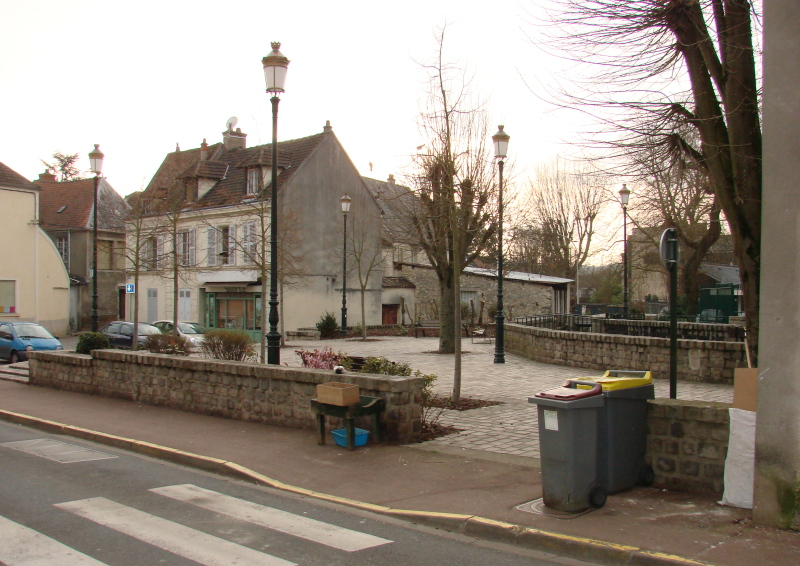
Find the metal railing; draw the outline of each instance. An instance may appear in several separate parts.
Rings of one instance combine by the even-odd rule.
[[[552,330],[580,332],[591,332],[614,335],[637,336],[660,338],[669,338],[670,323],[666,321],[621,319],[610,319],[599,317],[563,314],[528,316],[515,318],[512,322],[523,325]],[[744,342],[745,330],[741,326],[726,324],[709,324],[689,322],[678,322],[678,339],[735,342]]]

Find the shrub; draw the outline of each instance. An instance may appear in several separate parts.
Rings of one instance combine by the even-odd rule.
[[[335,352],[330,348],[326,347],[321,350],[296,350],[296,352],[301,358],[304,367],[320,369],[334,369],[335,366],[340,365],[349,368],[351,364],[351,360],[343,352]]]
[[[164,334],[148,335],[144,341],[143,348],[152,353],[156,353],[183,356],[188,356],[192,348],[192,344],[184,337]]]
[[[110,349],[111,347],[108,337],[104,334],[97,332],[90,332],[80,335],[76,348],[76,352],[80,354],[90,354],[91,350]]]
[[[340,329],[339,325],[334,314],[327,311],[320,319],[315,326],[320,333],[321,338],[330,338],[337,337]]]
[[[218,329],[205,333],[201,349],[207,356],[216,359],[235,361],[255,361],[256,352],[254,343],[250,336],[246,332],[239,330]]]
[[[410,376],[412,371],[409,365],[404,363],[399,364],[391,361],[384,357],[370,357],[366,359],[360,372],[365,373],[369,373],[400,376]]]
[[[397,324],[397,336],[407,336],[409,332],[409,329],[405,326]]]

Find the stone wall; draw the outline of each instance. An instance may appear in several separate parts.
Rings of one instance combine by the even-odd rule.
[[[654,468],[656,484],[675,489],[722,494],[724,487],[724,469],[729,437],[729,404],[721,403],[663,399],[649,401],[647,461]]]
[[[421,429],[421,398],[422,378],[368,374],[335,374],[329,370],[281,367],[252,363],[177,357],[165,355],[111,350],[93,351],[93,357],[69,352],[33,352],[30,364],[30,384],[118,398],[199,413],[293,428],[315,428],[316,422],[309,401],[316,396],[316,385],[333,381],[358,385],[363,395],[385,398],[387,406],[382,416],[382,430],[387,440],[398,443],[415,441]],[[372,421],[366,420],[355,423],[368,431]],[[340,419],[328,418],[334,429],[341,425]]]
[[[553,292],[550,286],[532,282],[504,279],[504,313],[507,320],[519,316],[530,316],[551,313]],[[416,285],[416,320],[439,320],[440,288],[438,278],[431,266],[400,263],[395,265],[393,275],[404,277]],[[477,301],[475,305],[476,320],[480,310],[479,300],[483,299],[487,305],[497,302],[497,278],[467,273],[463,273],[461,279],[462,292],[474,291],[477,295]],[[487,323],[487,313],[484,309],[483,322]]]
[[[669,362],[670,358],[669,339],[602,334],[598,333],[558,331],[507,323],[505,327],[505,350],[536,361],[583,368],[602,369],[650,370],[655,378],[669,379]],[[734,368],[747,366],[743,343],[699,340],[678,340],[678,379],[682,380],[732,384]]]

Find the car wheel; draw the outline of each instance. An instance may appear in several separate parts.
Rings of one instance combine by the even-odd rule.
[[[10,364],[20,363],[20,358],[18,353],[16,351],[12,351],[9,358]]]

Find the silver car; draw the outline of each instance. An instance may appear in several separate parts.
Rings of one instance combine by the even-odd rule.
[[[209,331],[201,324],[194,322],[179,321],[177,327],[177,334],[187,339],[195,349],[200,348],[203,341],[204,334]],[[175,328],[172,320],[160,320],[152,323],[152,325],[159,329],[163,334],[171,334]]]

